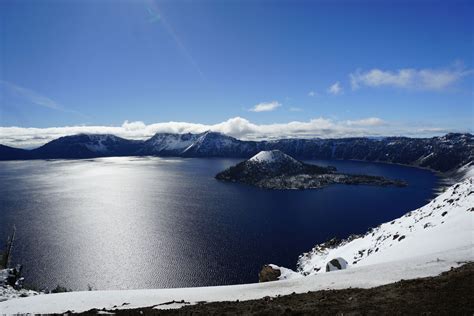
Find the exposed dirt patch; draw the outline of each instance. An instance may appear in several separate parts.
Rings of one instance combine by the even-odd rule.
[[[111,311],[118,315],[474,315],[474,301],[471,296],[474,291],[474,263],[468,263],[460,267],[435,277],[406,280],[370,289],[359,289],[329,290],[290,295],[273,298],[268,297],[258,300],[236,302],[202,303],[195,305],[188,305],[176,310],[156,310],[151,307],[129,310],[123,310]],[[92,310],[79,315],[97,315],[97,310]]]

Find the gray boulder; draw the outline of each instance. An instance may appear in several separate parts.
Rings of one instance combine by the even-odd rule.
[[[346,269],[348,265],[348,262],[344,259],[340,257],[333,259],[329,262],[326,265],[326,272],[330,272],[333,271]]]

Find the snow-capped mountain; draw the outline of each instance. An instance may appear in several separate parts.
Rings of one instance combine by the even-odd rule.
[[[429,168],[442,172],[452,172],[474,160],[474,136],[470,134],[451,133],[441,137],[425,138],[392,137],[382,138],[304,139],[285,139],[270,141],[244,141],[220,133],[208,131],[200,134],[179,134],[159,133],[145,141],[136,141],[128,140],[111,135],[81,135],[67,136],[54,140],[35,150],[28,150],[16,149],[5,146],[0,146],[0,160],[30,159],[41,158],[81,158],[99,156],[130,155],[182,156],[187,157],[230,157],[249,158],[261,151],[279,150],[298,159],[349,159],[367,161],[388,162]]]
[[[258,152],[259,144],[258,142],[246,141],[242,141],[232,137],[216,132],[207,131],[206,133],[200,134],[196,141],[188,147],[182,152],[182,155],[188,157],[248,157]]]
[[[364,236],[353,236],[345,240],[339,241],[333,240],[316,246],[310,251],[300,256],[297,266],[297,270],[300,274],[308,275],[326,272],[331,261],[335,260],[348,262],[347,268],[369,265],[412,258],[418,256],[440,253],[453,249],[462,248],[473,249],[474,213],[474,178],[472,177],[452,186],[425,206],[410,212],[401,217],[370,230]]]
[[[173,156],[181,155],[186,149],[194,144],[199,138],[202,134],[193,134],[189,133],[183,134],[161,133],[157,133],[152,137],[144,142],[142,147],[136,153],[150,155]]]
[[[130,153],[136,152],[141,145],[141,141],[128,140],[113,135],[105,134],[78,134],[80,135],[67,136],[59,138],[31,151],[32,156],[36,158],[83,158],[130,155]]]

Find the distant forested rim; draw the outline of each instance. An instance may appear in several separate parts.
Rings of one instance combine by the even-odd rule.
[[[80,134],[58,138],[38,148],[30,150],[21,149],[0,145],[0,160],[53,159],[73,159],[120,156],[144,156],[211,157],[248,158],[263,150],[272,150],[277,149],[298,159],[337,159],[395,163],[428,168],[441,172],[448,172],[469,164],[474,160],[474,136],[469,133],[451,133],[439,137],[425,138],[391,137],[375,139],[371,138],[309,139],[285,139],[266,141],[249,141],[241,140],[215,132],[206,132],[199,134],[182,134],[158,133],[147,140],[129,140],[112,135],[96,134]]]

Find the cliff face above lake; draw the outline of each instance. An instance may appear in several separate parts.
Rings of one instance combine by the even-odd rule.
[[[323,167],[304,163],[278,150],[262,151],[251,158],[221,172],[216,175],[216,179],[224,181],[235,182],[246,184],[268,189],[314,189],[323,187],[332,184],[355,184],[378,185],[391,185],[404,186],[405,182],[394,180],[390,180],[382,177],[362,175],[353,175],[337,173],[335,167]]]

